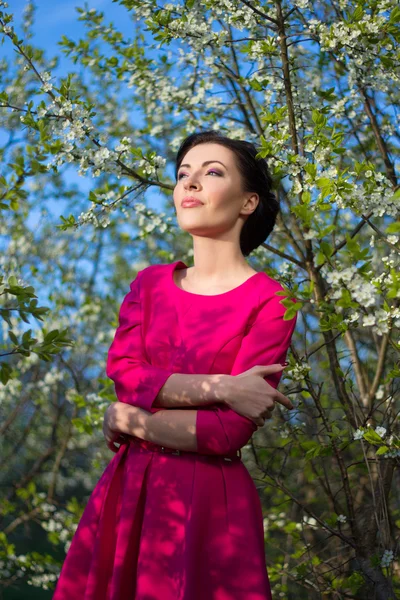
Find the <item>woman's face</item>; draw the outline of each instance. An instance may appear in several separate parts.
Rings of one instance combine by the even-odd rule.
[[[216,143],[204,143],[191,148],[183,158],[177,174],[177,181],[173,195],[177,218],[180,228],[194,235],[209,236],[231,231],[238,223],[242,227],[248,215],[254,211],[258,202],[258,195],[242,191],[242,184],[241,177],[236,165],[234,153],[228,148]],[[204,204],[193,207],[186,208],[181,205],[185,197],[192,197],[199,200]]]

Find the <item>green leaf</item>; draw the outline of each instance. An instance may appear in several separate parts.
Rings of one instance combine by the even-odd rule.
[[[292,307],[288,308],[284,314],[283,319],[284,320],[290,320],[294,318],[296,314],[296,313],[302,305],[303,304],[298,303]],[[297,304],[299,305],[298,309],[297,307],[296,309]]]
[[[393,234],[400,233],[400,221],[392,223],[386,228],[386,233],[389,234]]]
[[[320,244],[321,250],[326,257],[330,257],[333,254],[334,250],[332,246],[327,242],[323,241],[322,240]]]
[[[55,339],[58,337],[59,333],[58,329],[55,329],[47,334],[44,339],[43,342],[45,344],[49,344]]]
[[[305,225],[309,226],[311,225],[312,213],[309,208],[307,204],[296,204],[298,205],[293,205],[290,210],[303,221]]]
[[[361,6],[357,6],[357,8],[356,8],[351,16],[351,21],[353,22],[357,22],[362,19],[363,15],[364,17],[364,12],[362,7]]]
[[[0,362],[0,380],[3,385],[6,385],[11,378],[11,374],[12,370],[10,365],[7,363],[2,362],[1,364]]]
[[[316,89],[315,91],[318,96],[328,101],[332,101],[336,99],[337,97],[334,93],[335,87],[332,87],[326,90],[320,90]]]
[[[317,165],[313,163],[309,163],[304,166],[304,170],[312,177],[310,178],[315,178],[315,177],[317,173]]]
[[[305,454],[305,458],[308,460],[315,457],[319,456],[321,452],[322,447],[320,443],[311,441],[308,445],[309,445],[309,448]]]
[[[400,22],[400,7],[396,7],[391,11],[389,21],[391,23],[395,23]]]
[[[312,121],[318,126],[322,126],[326,124],[327,120],[327,118],[319,111],[315,109],[312,112]]]
[[[9,332],[9,336],[13,343],[17,346],[19,345],[19,342],[17,337],[14,333],[14,332],[10,330]]]
[[[261,91],[264,89],[263,87],[257,80],[253,79],[248,83],[250,83],[250,87],[256,91]]]
[[[375,430],[371,429],[370,429],[363,435],[364,439],[374,445],[379,444],[379,446],[382,442],[382,438],[377,434]]]

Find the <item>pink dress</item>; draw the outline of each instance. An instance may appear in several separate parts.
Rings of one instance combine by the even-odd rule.
[[[110,461],[90,496],[63,565],[52,600],[272,600],[265,559],[262,505],[256,487],[238,452],[249,440],[258,426],[225,405],[217,404],[198,407],[196,426],[198,452],[177,454],[160,452],[161,447],[137,439],[123,445]],[[223,374],[236,375],[256,365],[267,365],[284,362],[297,319],[283,320],[285,310],[275,292],[283,289],[280,283],[261,272],[255,274],[242,284],[226,293],[209,296],[188,292],[175,285],[173,270],[188,267],[181,260],[170,264],[151,265],[138,273],[121,305],[118,326],[107,359],[107,375],[114,380],[117,399],[153,412],[164,409],[151,407],[159,391],[172,373]],[[280,372],[265,378],[270,385],[277,386],[281,377]]]

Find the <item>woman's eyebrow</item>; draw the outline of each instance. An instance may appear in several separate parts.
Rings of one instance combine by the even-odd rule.
[[[215,160],[211,160],[203,162],[202,167],[203,167],[211,163],[216,162],[220,163],[222,165],[226,168],[227,168],[221,161]],[[184,167],[191,167],[191,165],[186,163],[187,164],[181,164],[179,168]]]

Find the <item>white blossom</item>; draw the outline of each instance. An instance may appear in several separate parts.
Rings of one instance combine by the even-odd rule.
[[[375,324],[375,316],[372,314],[365,316],[363,318],[362,324],[364,327],[369,326],[371,326]]]
[[[354,440],[358,440],[363,438],[364,433],[365,433],[363,429],[358,429],[354,432],[353,436]]]
[[[378,435],[382,438],[386,435],[386,428],[379,426],[375,428],[375,430]]]
[[[381,561],[381,566],[384,567],[388,567],[392,562],[394,558],[394,552],[391,550],[385,550],[382,556]]]
[[[318,231],[311,229],[309,231],[304,233],[304,239],[309,240],[307,239],[311,239],[319,237],[319,235]]]

